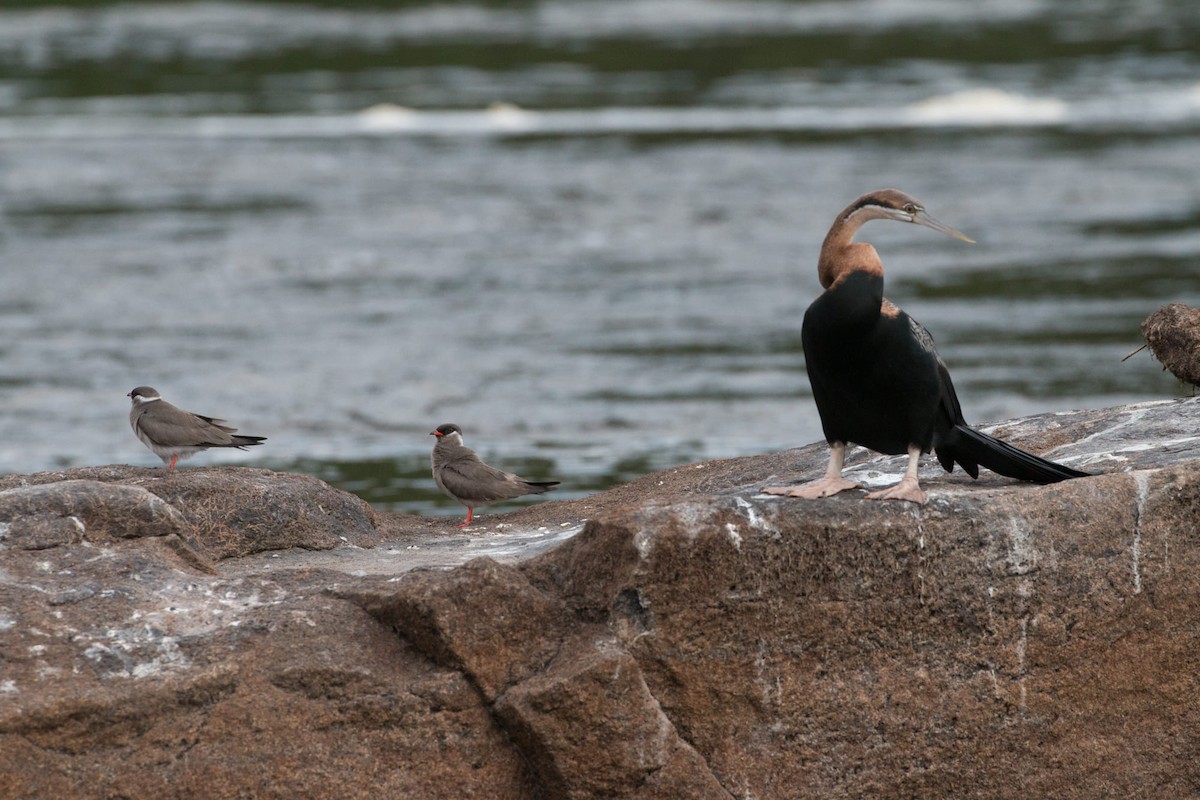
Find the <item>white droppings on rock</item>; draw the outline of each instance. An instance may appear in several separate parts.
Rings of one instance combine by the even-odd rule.
[[[904,473],[883,472],[876,470],[864,470],[860,473],[847,469],[843,476],[848,480],[854,480],[860,482],[867,488],[882,488],[898,484],[904,477]]]
[[[1136,487],[1136,499],[1134,533],[1131,549],[1131,564],[1135,595],[1142,591],[1141,571],[1140,564],[1142,538],[1141,527],[1144,510],[1149,493],[1150,471],[1140,470],[1132,473]]]
[[[302,610],[293,610],[290,612],[292,617],[298,621],[303,623],[310,627],[317,628],[317,623],[310,617],[307,611],[300,609]]]
[[[1035,571],[1038,564],[1038,554],[1034,546],[1027,523],[1023,519],[1009,518],[1008,523],[1007,573],[1015,575],[1022,575]]]
[[[741,496],[734,497],[738,510],[743,512],[751,528],[773,534],[779,534],[778,528],[766,519],[759,511],[756,506]]]
[[[178,638],[150,625],[138,627],[106,630],[102,635],[82,634],[74,638],[78,642],[88,642],[82,656],[104,670],[103,678],[143,678],[157,676],[167,672],[188,668],[191,664],[178,646]]]
[[[732,523],[726,523],[725,527],[730,540],[739,553],[741,550],[742,538],[737,529],[737,526]]]
[[[641,559],[644,560],[648,558],[653,549],[653,536],[645,529],[641,529],[633,536],[633,543]]]
[[[708,525],[717,511],[714,507],[706,503],[682,503],[670,507],[670,513],[682,524],[689,541],[694,541],[698,533]]]
[[[151,677],[167,671],[187,668],[191,662],[181,653],[176,640],[172,637],[164,637],[159,644],[159,655],[150,661],[142,662],[134,666],[130,675],[135,678],[142,678]]]

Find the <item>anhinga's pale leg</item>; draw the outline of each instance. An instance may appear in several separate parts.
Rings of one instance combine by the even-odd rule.
[[[866,499],[883,500],[900,500],[924,505],[928,499],[926,493],[920,489],[917,476],[922,449],[918,446],[909,446],[908,451],[909,460],[907,470],[901,482],[889,488],[867,494]]]
[[[825,475],[820,479],[796,486],[765,487],[763,493],[810,499],[825,498],[846,490],[860,488],[861,484],[845,480],[841,476],[845,456],[846,446],[845,442],[833,442],[830,448],[830,459]]]

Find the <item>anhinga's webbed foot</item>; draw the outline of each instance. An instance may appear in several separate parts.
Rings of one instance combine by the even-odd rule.
[[[911,502],[921,505],[928,503],[928,498],[926,494],[920,487],[915,477],[906,476],[900,483],[886,489],[868,493],[865,498],[875,500],[898,500]]]
[[[763,493],[808,499],[819,499],[831,496],[846,490],[863,488],[861,484],[843,479],[839,476],[832,477],[826,476],[820,479],[803,484],[790,486],[765,487]]]
[[[921,505],[927,504],[928,498],[926,494],[919,486],[918,479],[919,462],[922,452],[920,447],[916,445],[910,445],[908,449],[908,465],[903,479],[897,484],[887,489],[872,492],[866,495],[866,499],[879,500],[898,500],[911,502]]]
[[[831,496],[846,490],[862,488],[861,484],[845,480],[841,476],[846,448],[846,442],[834,441],[830,443],[830,457],[826,472],[822,478],[801,485],[791,486],[765,487],[763,493],[808,499],[819,499]]]

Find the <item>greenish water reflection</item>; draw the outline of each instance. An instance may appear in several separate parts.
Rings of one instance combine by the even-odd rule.
[[[428,515],[458,515],[464,508],[438,491],[432,479],[428,457],[421,457],[345,461],[308,459],[269,465],[273,469],[310,475],[358,496],[376,508]],[[647,455],[619,460],[605,473],[582,476],[566,476],[557,471],[553,460],[541,458],[506,460],[503,468],[537,481],[556,479],[562,482],[551,497],[522,498],[497,504],[496,508],[512,508],[553,499],[574,499],[624,483],[659,468]]]
[[[989,297],[1003,297],[1013,301],[1044,301],[1056,299],[1077,301],[1160,297],[1171,291],[1186,297],[1195,287],[1195,255],[1169,256],[1144,253],[1136,255],[1029,264],[998,264],[968,271],[948,271],[921,277],[898,276],[892,284],[904,287],[904,292],[915,297],[941,300]]]

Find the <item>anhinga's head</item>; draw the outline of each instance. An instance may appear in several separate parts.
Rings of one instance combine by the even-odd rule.
[[[843,223],[855,229],[871,219],[887,219],[921,225],[965,242],[974,243],[973,239],[930,216],[921,202],[909,195],[896,189],[882,189],[865,194],[852,203],[843,213],[841,219]]]

